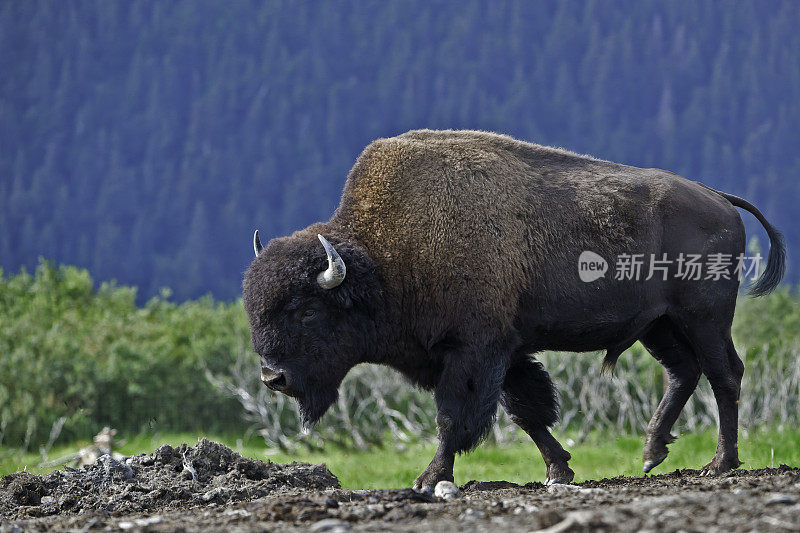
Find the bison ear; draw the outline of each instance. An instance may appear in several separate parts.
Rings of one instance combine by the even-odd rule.
[[[353,301],[350,292],[344,289],[336,291],[335,297],[339,304],[343,309],[349,309],[353,307]]]
[[[351,243],[343,243],[338,247],[343,259],[347,264],[347,276],[350,282],[341,284],[335,291],[328,291],[341,309],[351,309],[356,308],[362,312],[372,315],[377,314],[382,308],[383,297],[377,273],[377,268],[369,256],[361,249]]]
[[[259,236],[259,231],[255,230],[253,241],[255,255],[257,258],[263,249],[263,247],[260,241]]]

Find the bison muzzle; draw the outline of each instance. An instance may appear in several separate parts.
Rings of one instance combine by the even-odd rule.
[[[548,373],[531,355],[547,349],[577,352],[605,350],[607,367],[637,340],[666,368],[666,392],[647,429],[643,458],[646,472],[666,458],[671,428],[704,373],[711,384],[719,410],[719,438],[715,455],[702,472],[715,475],[740,466],[737,448],[738,403],[743,367],[730,336],[739,283],[735,263],[700,279],[681,276],[682,256],[739,258],[745,251],[745,230],[735,206],[749,210],[766,228],[771,244],[766,269],[750,291],[756,295],[767,293],[781,281],[786,256],[781,234],[748,202],[662,170],[626,166],[485,132],[421,130],[373,142],[364,150],[347,177],[341,202],[331,219],[262,245],[256,233],[254,240],[256,257],[244,276],[243,301],[250,322],[253,348],[261,356],[262,378],[266,386],[296,398],[305,424],[315,423],[336,399],[338,386],[349,370],[360,363],[386,364],[405,375],[412,383],[435,394],[439,446],[429,466],[414,482],[415,489],[430,490],[441,480],[453,481],[454,456],[477,445],[489,430],[499,402],[539,448],[547,466],[547,482],[571,482],[570,456],[548,431],[558,418],[557,395]],[[654,275],[635,278],[606,273],[600,260],[635,256],[678,259]],[[579,277],[578,258],[589,250],[594,262],[589,276]]]

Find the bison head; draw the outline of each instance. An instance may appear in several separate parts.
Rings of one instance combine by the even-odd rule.
[[[311,227],[288,237],[274,239],[262,250],[257,231],[254,240],[256,257],[246,272],[243,284],[243,300],[250,324],[253,349],[261,356],[261,380],[271,389],[297,398],[304,424],[314,424],[337,398],[339,385],[349,370],[358,363],[370,360],[377,347],[377,321],[383,310],[382,295],[377,270],[369,256],[355,243],[330,232],[325,233],[330,242]]]

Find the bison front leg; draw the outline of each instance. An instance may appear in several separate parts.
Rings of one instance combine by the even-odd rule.
[[[503,385],[503,392],[501,402],[504,408],[514,422],[527,432],[539,449],[547,469],[547,484],[562,483],[570,483],[574,477],[574,473],[568,465],[571,456],[552,435],[548,430],[558,419],[558,404],[556,390],[548,374],[540,362],[533,360],[526,354],[520,352],[506,374]]]
[[[447,354],[444,367],[435,391],[437,410],[436,420],[439,444],[435,456],[427,468],[414,482],[414,488],[426,492],[432,492],[439,481],[453,481],[453,467],[456,454],[471,450],[486,436],[494,419],[508,360],[507,354],[500,350],[476,350]]]

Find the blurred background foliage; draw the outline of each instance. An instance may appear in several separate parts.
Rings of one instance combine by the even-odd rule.
[[[115,307],[146,302],[167,285],[178,302],[208,293],[227,301],[239,295],[241,273],[251,259],[250,237],[257,226],[266,237],[282,235],[331,215],[346,175],[360,150],[373,139],[420,127],[487,129],[628,164],[661,167],[751,200],[788,236],[790,281],[800,276],[792,251],[800,246],[797,203],[800,193],[800,4],[792,0],[694,2],[518,0],[296,2],[292,1],[133,1],[119,2],[27,0],[0,2],[0,265],[10,272],[35,268],[39,256],[88,268],[96,278],[140,287],[138,293],[102,289],[99,296]],[[124,316],[157,325],[175,309],[162,298]],[[211,302],[190,303],[200,325],[211,318]],[[194,354],[195,336],[187,331],[174,348]],[[109,379],[123,346],[103,354]],[[752,216],[744,215],[749,233],[766,239]],[[70,274],[78,294],[86,279]]]
[[[166,300],[167,293],[149,300],[142,308],[135,305],[136,289],[103,282],[96,290],[87,271],[73,267],[57,267],[43,261],[32,276],[25,273],[0,279],[0,429],[5,445],[46,442],[52,426],[62,417],[67,417],[60,438],[67,441],[94,435],[104,424],[131,432],[187,428],[227,431],[242,428],[237,400],[213,389],[204,376],[204,368],[219,373],[231,366],[238,344],[249,344],[249,328],[240,303],[228,304],[215,302],[209,297],[177,305]]]
[[[87,270],[41,262],[34,274],[0,275],[0,446],[28,449],[50,441],[51,429],[60,427],[59,442],[86,439],[107,424],[126,434],[195,431],[242,436],[258,434],[269,447],[292,451],[298,448],[316,449],[326,442],[348,448],[368,448],[390,437],[394,444],[435,437],[435,408],[430,394],[413,389],[397,374],[386,368],[363,364],[350,372],[341,387],[339,400],[316,428],[304,435],[294,401],[266,389],[259,381],[258,360],[249,347],[249,327],[240,301],[221,303],[209,297],[177,304],[167,301],[167,293],[150,299],[142,308],[135,305],[136,289],[105,283],[95,287]],[[741,298],[734,325],[734,341],[746,365],[740,411],[742,428],[799,427],[800,410],[800,296],[786,287],[762,299]],[[664,390],[662,367],[638,344],[621,357],[613,376],[600,376],[601,355],[548,353],[539,355],[555,381],[562,398],[562,420],[558,428],[583,438],[593,431],[613,435],[642,433]],[[705,378],[675,430],[697,431],[716,427],[716,406]],[[502,413],[491,434],[495,441],[508,441],[522,436]]]

